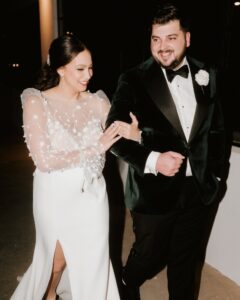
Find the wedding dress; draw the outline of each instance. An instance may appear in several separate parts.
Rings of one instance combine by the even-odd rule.
[[[119,300],[119,296],[115,278],[109,256],[108,236],[109,232],[109,218],[108,201],[105,183],[102,173],[105,157],[100,150],[101,146],[98,141],[110,106],[108,101],[95,93],[86,92],[84,97],[79,100],[62,102],[45,97],[44,92],[31,88],[22,91],[22,99],[25,140],[31,156],[36,166],[34,173],[33,194],[33,209],[36,232],[36,242],[32,262],[10,300],[42,300],[50,279],[56,242],[59,241],[65,256],[67,266],[61,280],[67,277],[69,284],[69,293],[72,300]]]

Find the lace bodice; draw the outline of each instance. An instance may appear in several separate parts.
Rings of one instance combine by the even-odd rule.
[[[29,88],[24,90],[21,96],[23,111],[23,124],[25,140],[31,156],[37,168],[44,172],[51,172],[57,170],[63,170],[75,167],[83,167],[90,177],[100,176],[105,162],[105,157],[102,146],[99,141],[110,106],[109,101],[98,93],[94,93],[86,92],[86,95],[79,100],[60,101],[46,98],[43,93],[33,88]]]

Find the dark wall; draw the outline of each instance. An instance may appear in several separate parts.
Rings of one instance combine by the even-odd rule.
[[[22,89],[28,86],[31,86],[35,79],[36,73],[39,68],[41,63],[40,58],[40,41],[39,26],[38,5],[37,1],[28,1],[24,0],[22,4],[11,1],[2,8],[1,12],[0,25],[1,29],[0,34],[1,43],[0,52],[0,86],[1,90],[0,97],[1,102],[0,119],[0,136],[7,137],[13,135],[22,134],[22,130],[21,105],[19,96]],[[13,64],[19,64],[19,67],[14,67]]]

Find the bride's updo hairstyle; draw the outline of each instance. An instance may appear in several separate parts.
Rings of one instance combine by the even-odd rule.
[[[71,62],[75,57],[77,55],[81,52],[87,49],[84,43],[82,43],[80,39],[74,35],[66,35],[60,36],[52,41],[51,46],[50,44],[49,52],[46,63],[42,67],[39,74],[37,82],[35,85],[36,88],[43,91],[58,85],[60,78],[59,73],[58,75],[57,69]]]

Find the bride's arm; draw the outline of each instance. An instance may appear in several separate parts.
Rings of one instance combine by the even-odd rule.
[[[30,95],[22,94],[23,120],[23,124],[25,141],[35,165],[43,172],[50,172],[56,170],[66,169],[79,166],[90,157],[99,155],[107,150],[114,142],[120,138],[116,133],[117,129],[112,126],[108,131],[101,136],[97,145],[83,149],[77,148],[71,151],[57,151],[52,148],[51,138],[49,135],[49,130],[47,127],[47,117],[43,99],[42,99],[35,95]]]

